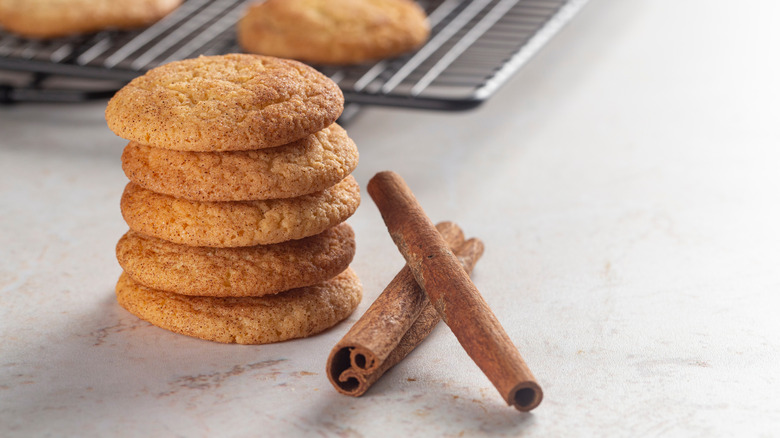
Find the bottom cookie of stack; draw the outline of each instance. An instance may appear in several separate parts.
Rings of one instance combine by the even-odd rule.
[[[276,294],[257,297],[215,297],[189,296],[152,289],[135,282],[126,273],[122,273],[116,287],[116,293],[119,304],[134,315],[162,328],[178,333],[217,342],[247,344],[264,344],[305,337],[321,332],[347,318],[358,305],[362,297],[362,288],[358,278],[350,267],[332,279],[317,284]]]

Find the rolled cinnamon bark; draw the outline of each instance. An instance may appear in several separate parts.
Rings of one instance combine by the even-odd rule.
[[[359,396],[366,392],[386,371],[399,362],[427,337],[440,319],[438,314],[419,287],[408,267],[404,267],[360,319],[331,351],[327,364],[327,375],[336,390],[343,394],[354,396]],[[471,271],[483,252],[483,245],[478,239],[471,239],[465,242],[463,234],[458,226],[450,222],[441,222],[436,228],[445,240],[457,253],[465,269]]]
[[[469,355],[493,384],[508,404],[522,411],[528,411],[538,406],[542,399],[542,390],[520,354],[473,283],[415,198],[412,192],[399,175],[389,171],[377,173],[368,183],[367,190],[377,205],[393,240],[407,261],[407,265],[437,311]]]

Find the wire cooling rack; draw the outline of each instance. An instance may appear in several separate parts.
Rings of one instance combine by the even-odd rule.
[[[348,103],[446,110],[468,109],[478,105],[490,97],[584,5],[587,0],[420,0],[432,26],[431,37],[423,47],[404,56],[371,64],[347,67],[315,66],[339,84]],[[148,28],[136,31],[106,31],[95,34],[47,40],[26,39],[0,31],[0,69],[28,73],[28,81],[0,83],[0,102],[29,101],[74,101],[108,97],[124,83],[152,68],[171,61],[203,55],[213,55],[241,51],[236,42],[234,26],[246,7],[248,0],[187,0],[174,12]]]

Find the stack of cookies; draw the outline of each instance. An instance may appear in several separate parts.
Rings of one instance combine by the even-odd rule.
[[[123,271],[116,288],[119,303],[131,313],[160,327],[183,334],[219,342],[253,344],[282,341],[318,333],[348,317],[362,298],[360,282],[348,266],[355,254],[354,232],[344,221],[355,212],[360,200],[358,184],[350,174],[359,160],[356,146],[335,122],[343,109],[343,97],[336,84],[315,70],[299,62],[262,56],[236,54],[185,60],[161,66],[130,82],[111,99],[106,110],[107,125],[118,135],[130,140],[122,156],[122,167],[130,180],[121,199],[121,211],[131,230],[117,244],[117,256]]]

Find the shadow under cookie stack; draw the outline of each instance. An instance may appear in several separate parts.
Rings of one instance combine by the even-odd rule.
[[[355,251],[354,231],[344,221],[356,211],[360,198],[358,185],[350,174],[357,164],[358,150],[342,128],[334,123],[343,109],[343,96],[335,83],[315,70],[299,62],[263,56],[235,54],[186,60],[161,66],[130,82],[111,99],[106,110],[107,125],[118,135],[130,140],[122,155],[122,167],[130,181],[121,199],[121,212],[130,229],[117,244],[117,258],[124,271],[116,287],[117,300],[126,310],[157,326],[186,335],[225,343],[262,344],[309,336],[329,328],[349,316],[361,300],[361,285],[349,266]]]

